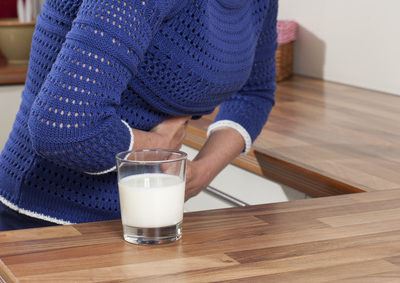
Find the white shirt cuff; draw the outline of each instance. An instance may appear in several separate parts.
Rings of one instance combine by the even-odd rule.
[[[133,150],[134,142],[134,137],[132,129],[128,123],[126,121],[122,120],[121,120],[123,124],[127,127],[130,134],[130,143],[128,151],[129,151]]]
[[[120,121],[128,128],[130,135],[130,143],[128,151],[130,151],[133,149],[134,141],[134,137],[133,132],[130,126],[126,121],[122,120]],[[103,171],[97,172],[85,172],[86,174],[93,175],[101,175],[106,174],[112,172],[116,170],[116,166],[112,166],[114,167],[107,169]]]
[[[252,142],[251,137],[245,128],[239,124],[233,121],[229,120],[221,120],[211,124],[208,128],[207,133],[207,137],[209,137],[212,132],[222,128],[228,127],[234,129],[239,132],[239,133],[243,138],[245,143],[245,147],[243,153],[247,153],[251,150]]]

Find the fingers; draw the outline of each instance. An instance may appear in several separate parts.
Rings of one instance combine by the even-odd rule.
[[[169,129],[171,131],[175,131],[186,130],[187,125],[189,120],[185,118],[174,118],[167,120],[164,122],[163,122],[165,127]]]
[[[198,194],[202,191],[194,188],[187,187],[189,188],[186,188],[185,193],[185,201],[189,200],[189,199],[198,195]]]
[[[201,190],[198,189],[194,181],[194,176],[195,172],[193,172],[192,161],[188,160],[187,163],[186,177],[185,196],[185,201],[195,196],[200,193]]]
[[[187,125],[190,119],[191,119],[190,116],[187,116],[183,117],[177,117],[171,118],[166,120],[154,127],[151,131],[159,131],[160,129],[164,129],[167,131],[175,131],[181,127],[187,128],[186,127]]]
[[[186,136],[186,126],[184,123],[182,126],[181,124],[177,130],[176,128],[176,132],[173,137],[173,149],[179,150],[181,147],[183,143]]]
[[[165,120],[162,124],[174,126],[181,126],[187,124],[190,119],[190,116],[186,116],[184,117],[176,117]]]
[[[179,123],[183,124],[187,124],[188,122],[191,118],[191,116],[185,116],[183,117],[178,117],[170,119],[170,120],[174,119]]]
[[[186,182],[187,182],[192,179],[192,169],[191,162],[193,161],[187,160],[186,161]]]
[[[151,132],[159,134],[162,138],[161,146],[162,148],[178,150],[180,149],[182,145],[186,135],[186,130],[188,121],[190,120],[190,116],[183,117],[178,117],[169,119],[161,123],[152,129]]]

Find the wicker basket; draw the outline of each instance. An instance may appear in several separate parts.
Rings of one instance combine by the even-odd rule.
[[[276,82],[282,81],[291,77],[293,71],[294,49],[294,43],[297,37],[298,24],[294,21],[280,20],[277,25],[278,40],[278,48],[276,52]]]
[[[279,82],[287,79],[291,77],[293,72],[293,62],[294,42],[288,42],[290,43],[281,44],[278,46],[275,57],[276,59],[276,81]]]

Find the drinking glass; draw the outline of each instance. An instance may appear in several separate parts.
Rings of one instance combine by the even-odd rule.
[[[182,224],[185,189],[186,169],[187,154],[183,152],[170,150],[158,149],[146,149],[138,151],[128,151],[117,154],[118,185],[123,231],[123,237],[127,242],[137,244],[156,244],[172,242],[181,238],[182,234]]]

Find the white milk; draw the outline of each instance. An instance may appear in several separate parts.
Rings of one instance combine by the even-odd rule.
[[[182,221],[184,200],[185,183],[182,179],[176,176],[158,173],[142,174],[129,176],[121,179],[118,184],[119,188],[122,221],[123,225],[144,228],[149,228],[169,226],[174,225]]]

